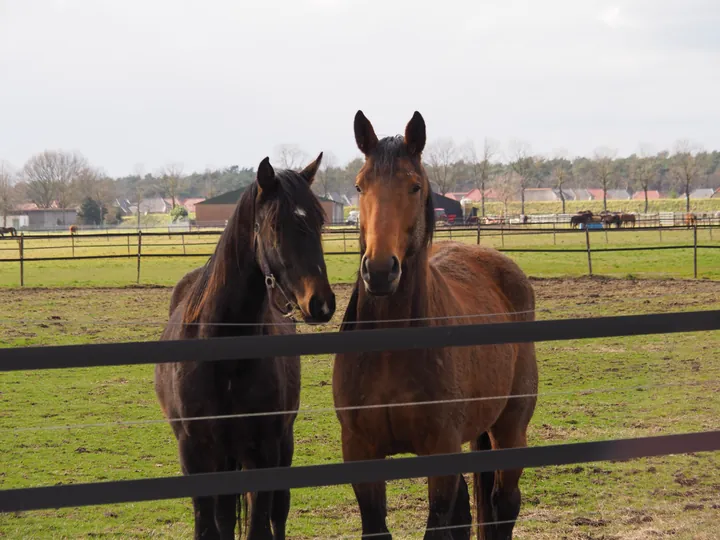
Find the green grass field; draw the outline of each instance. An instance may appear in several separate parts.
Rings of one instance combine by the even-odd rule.
[[[2,374],[0,385],[0,479],[1,489],[69,483],[179,475],[176,447],[169,426],[163,422],[152,388],[152,365]],[[530,445],[537,445],[717,429],[720,412],[720,332],[538,343],[541,394],[529,434]],[[720,489],[720,455],[714,453],[526,470],[522,480],[524,503],[517,529],[517,538],[625,539],[673,536],[682,539],[716,539]],[[0,298],[7,307],[1,341],[2,347],[154,340],[160,335],[171,289],[157,288],[1,289]],[[709,281],[580,279],[535,279],[540,319],[720,308],[720,283]],[[189,499],[0,515],[0,537],[12,538],[186,538],[192,535],[192,514]],[[332,407],[330,356],[304,357],[301,414],[297,420],[295,465],[340,462],[339,427],[334,413],[310,411]],[[350,486],[294,490],[288,533],[291,539],[358,537],[359,518]],[[389,483],[389,522],[396,538],[421,538],[426,509],[426,481],[419,479]],[[347,303],[348,285],[335,285],[340,304],[329,330],[335,329]],[[116,421],[155,420],[147,425],[102,425]],[[93,427],[56,427],[101,424]]]

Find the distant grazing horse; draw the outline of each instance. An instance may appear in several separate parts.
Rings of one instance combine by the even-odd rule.
[[[587,224],[593,217],[593,213],[588,210],[577,213],[579,214],[570,217],[570,224],[572,228],[577,228],[581,224]]]
[[[620,214],[607,212],[602,217],[602,222],[605,227],[610,228],[613,224],[618,229],[621,225],[621,219]]]
[[[306,322],[327,322],[335,312],[335,297],[329,285],[321,240],[324,215],[321,205],[310,189],[321,162],[321,155],[302,172],[274,171],[267,158],[260,163],[256,182],[245,190],[208,263],[186,274],[175,287],[171,300],[169,322],[160,340],[172,340],[265,334],[274,335],[295,333],[295,327],[287,317],[297,308]],[[157,364],[155,371],[155,389],[164,414],[170,421],[177,441],[183,474],[193,474],[291,465],[294,449],[293,428],[296,414],[190,421],[183,418],[298,410],[300,388],[300,358],[293,356],[210,362],[202,361]],[[196,538],[234,538],[235,525],[247,521],[247,498],[242,494],[193,498]],[[285,528],[290,505],[290,491],[251,494],[248,538],[285,538]]]
[[[354,124],[356,142],[366,160],[355,181],[359,196],[361,261],[359,272],[341,328],[345,332],[371,328],[432,326],[534,320],[535,297],[531,282],[511,259],[493,249],[455,242],[433,244],[433,209],[430,186],[421,155],[427,139],[424,118],[416,111],[405,128],[405,135],[378,140],[370,121],[358,110]],[[461,452],[463,443],[470,441],[473,451],[526,446],[526,430],[535,409],[538,376],[533,342],[484,346],[337,354],[332,381],[335,407],[372,406],[364,409],[337,409],[342,433],[342,448],[344,461],[380,459],[403,452],[424,455]],[[522,469],[474,474],[475,506],[479,522],[499,521],[504,523],[485,526],[485,536],[491,538],[510,538],[522,502],[518,484]],[[429,478],[429,513],[425,539],[470,538],[472,525],[468,488],[462,475]],[[386,490],[384,482],[353,484],[360,510],[363,535],[391,539],[386,523]],[[386,408],[381,406],[421,401],[433,403]],[[477,314],[496,314],[478,318]],[[524,396],[508,399],[513,394]]]
[[[14,238],[17,234],[17,230],[13,227],[0,227],[0,236],[4,237],[5,234],[10,233]]]
[[[69,227],[69,231],[71,235],[73,234],[77,234],[78,230],[78,229],[77,225],[72,225]]]
[[[684,217],[684,223],[686,227],[691,228],[697,225],[697,216],[693,213],[687,213]]]
[[[620,220],[622,225],[624,226],[628,226],[628,224],[632,224],[633,229],[634,228],[636,223],[636,218],[634,214],[626,213],[622,213],[618,216],[620,216]]]

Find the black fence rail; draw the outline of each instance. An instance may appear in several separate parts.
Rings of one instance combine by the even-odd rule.
[[[720,430],[695,433],[460,453],[387,460],[375,460],[332,464],[158,478],[86,483],[0,490],[0,512],[11,512],[248,492],[312,487],[360,482],[377,481],[612,460],[619,460],[684,453],[720,450]],[[0,350],[0,372],[42,369],[58,369],[197,360],[199,351],[206,362],[235,358],[253,358],[292,354],[319,354],[529,342],[720,330],[720,309],[693,312],[543,321],[364,330],[345,333],[329,332],[280,336],[251,336],[168,342],[149,342],[25,348]]]

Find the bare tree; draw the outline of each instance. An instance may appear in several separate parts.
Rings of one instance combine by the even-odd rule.
[[[180,184],[183,178],[183,168],[182,164],[176,163],[170,163],[163,168],[160,172],[158,181],[160,189],[165,197],[170,197],[173,209],[177,206],[177,198],[180,188]]]
[[[102,171],[88,166],[79,171],[73,184],[73,191],[78,200],[90,199],[96,202],[100,208],[107,207],[114,197],[114,183]],[[101,217],[103,216],[101,211]]]
[[[526,189],[533,186],[535,182],[537,174],[537,166],[540,158],[534,158],[531,153],[531,149],[528,142],[515,140],[510,143],[511,151],[511,167],[517,176],[521,200],[521,213],[525,215],[525,193]]]
[[[591,165],[591,175],[594,181],[599,184],[603,191],[603,209],[607,211],[607,193],[608,189],[612,188],[616,181],[615,168],[615,164],[614,160],[617,153],[615,149],[604,147],[600,147],[594,151],[593,161]]]
[[[0,161],[0,212],[2,212],[3,220],[3,227],[7,227],[7,217],[14,209],[17,201],[16,198],[16,192],[14,184],[14,180],[15,176],[13,170],[9,164],[3,161]]]
[[[507,167],[504,167],[502,171],[494,177],[492,184],[497,198],[503,203],[504,209],[504,216],[508,216],[508,203],[518,192],[521,188],[522,181],[519,175],[514,170],[511,165]]]
[[[700,161],[698,155],[701,150],[700,146],[688,140],[680,140],[676,143],[673,156],[671,158],[671,172],[678,185],[684,187],[686,202],[686,212],[690,212],[690,192],[700,176]]]
[[[145,191],[142,183],[144,175],[144,165],[139,163],[134,166],[134,175],[137,176],[138,180],[135,186],[135,195],[137,203],[137,207],[136,211],[137,215],[137,227],[139,231],[141,222],[141,204],[145,194]]]
[[[657,156],[653,154],[648,145],[642,144],[639,152],[632,161],[630,167],[630,174],[634,189],[641,189],[644,193],[644,201],[645,199],[644,212],[647,214],[649,207],[648,194],[649,186],[652,181],[657,175],[659,165]]]
[[[457,152],[454,141],[450,138],[442,138],[431,143],[424,153],[426,157],[427,169],[430,179],[437,185],[441,195],[444,195],[453,189],[457,180],[454,169]]]
[[[492,139],[484,138],[482,154],[478,156],[473,142],[469,141],[466,146],[465,153],[465,158],[468,163],[474,184],[481,194],[481,216],[485,216],[486,189],[490,181],[492,168],[492,161],[496,156],[498,152],[499,146],[498,142]]]
[[[276,147],[276,158],[277,162],[281,168],[296,170],[303,166],[308,157],[306,153],[299,147],[293,144],[282,144]]]
[[[328,197],[336,180],[336,173],[340,172],[336,169],[337,160],[333,153],[328,151],[324,152],[320,172],[317,176],[316,180],[313,184],[313,188],[318,191],[321,196]]]
[[[555,164],[553,168],[552,174],[554,186],[558,189],[562,204],[562,213],[566,214],[566,199],[564,189],[564,187],[568,181],[572,178],[572,160],[568,158],[568,152],[564,149],[555,150]]]
[[[82,154],[47,150],[31,157],[23,168],[23,174],[28,184],[28,192],[31,199],[39,208],[50,208],[56,200],[59,207],[64,209],[70,205],[73,199],[72,186],[73,181],[81,170],[89,165]]]

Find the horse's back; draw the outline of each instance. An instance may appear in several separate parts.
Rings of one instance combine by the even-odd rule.
[[[471,302],[473,299],[492,311],[522,312],[509,318],[515,320],[534,320],[535,298],[534,290],[528,277],[512,259],[492,248],[457,242],[440,242],[433,245],[430,262],[440,273],[449,286]],[[473,308],[473,313],[481,313],[476,304]]]

